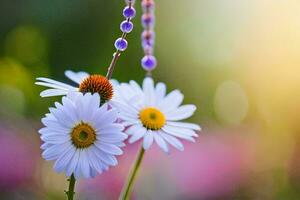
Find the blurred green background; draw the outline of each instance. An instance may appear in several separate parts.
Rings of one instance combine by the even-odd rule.
[[[300,199],[300,121],[300,1],[296,0],[164,0],[156,2],[156,35],[155,54],[158,60],[158,66],[154,73],[155,80],[166,82],[169,90],[179,88],[185,95],[185,103],[197,104],[198,109],[191,121],[202,125],[203,131],[195,144],[185,143],[186,149],[183,153],[174,151],[168,157],[155,148],[148,153],[135,190],[134,199],[145,200],[163,199],[238,200],[251,199],[271,200]],[[65,176],[53,173],[52,164],[41,159],[39,146],[40,142],[37,131],[41,126],[40,119],[57,98],[40,98],[39,93],[43,88],[34,85],[35,78],[42,76],[68,82],[64,76],[65,69],[105,74],[114,52],[114,40],[120,36],[119,24],[123,20],[122,10],[125,5],[124,1],[114,0],[25,0],[1,0],[0,7],[0,199],[64,199],[63,191],[66,187]],[[77,188],[77,199],[116,199],[138,146],[128,146],[120,160],[120,164],[95,180],[80,181]],[[136,6],[138,13],[133,21],[135,26],[133,32],[127,38],[129,45],[118,61],[113,77],[122,82],[133,79],[141,82],[145,74],[140,65],[140,60],[143,54],[140,42],[141,27],[140,22],[141,9],[138,0]]]

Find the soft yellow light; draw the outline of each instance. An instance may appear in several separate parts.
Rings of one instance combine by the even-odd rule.
[[[225,81],[218,87],[214,98],[214,105],[215,111],[217,115],[220,120],[230,124],[239,124],[245,117],[247,113],[248,109],[248,101],[247,97],[245,93],[238,83],[237,83],[233,81]]]

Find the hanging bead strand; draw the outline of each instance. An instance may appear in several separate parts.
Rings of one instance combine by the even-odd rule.
[[[151,75],[152,70],[154,70],[157,64],[157,60],[156,59],[153,55],[155,39],[155,34],[154,29],[155,19],[154,12],[155,4],[153,0],[142,0],[141,5],[142,5],[143,13],[141,20],[144,31],[142,32],[141,39],[142,45],[144,52],[144,56],[141,60],[141,64],[143,68],[143,69],[147,71],[148,76],[152,76]]]
[[[120,38],[116,39],[114,45],[116,49],[116,51],[113,55],[113,58],[109,66],[108,71],[106,76],[109,80],[112,76],[112,74],[115,67],[117,61],[121,53],[121,52],[125,51],[128,45],[128,43],[126,39],[127,34],[131,32],[133,28],[133,24],[131,21],[131,19],[135,17],[136,13],[136,11],[134,7],[134,0],[128,0],[126,1],[127,5],[123,10],[123,15],[125,18],[125,20],[121,22],[120,27],[121,32],[122,30],[122,34]]]
[[[144,30],[142,33],[141,37],[141,41],[145,56],[141,59],[141,64],[143,68],[147,73],[146,76],[151,77],[152,77],[152,70],[156,68],[157,63],[156,58],[153,56],[154,42],[155,35],[154,30],[154,24],[155,20],[154,11],[154,1],[152,0],[142,0],[141,3],[143,11],[143,14],[141,19]],[[145,153],[143,146],[142,146],[137,157],[129,175],[129,176],[123,188],[118,200],[129,200],[134,182],[135,182],[137,175],[139,169],[143,160]]]

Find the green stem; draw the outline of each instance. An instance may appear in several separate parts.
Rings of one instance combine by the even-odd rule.
[[[119,197],[119,200],[129,200],[132,188],[137,175],[137,173],[140,167],[144,156],[145,151],[142,146],[141,148],[134,164],[131,170],[131,172],[127,180],[125,185],[124,185],[121,193]]]
[[[66,191],[67,199],[68,200],[73,200],[75,192],[74,193],[75,184],[76,180],[73,174],[72,174],[70,178],[68,179],[69,183],[69,187],[67,193]]]

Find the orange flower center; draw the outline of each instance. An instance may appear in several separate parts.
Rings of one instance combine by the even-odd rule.
[[[100,75],[91,75],[82,81],[82,82],[79,86],[79,90],[80,92],[85,93],[89,92],[93,94],[93,93],[97,93],[100,95],[101,99],[101,101],[107,101],[111,99],[113,95],[113,87],[109,80],[105,77]]]

